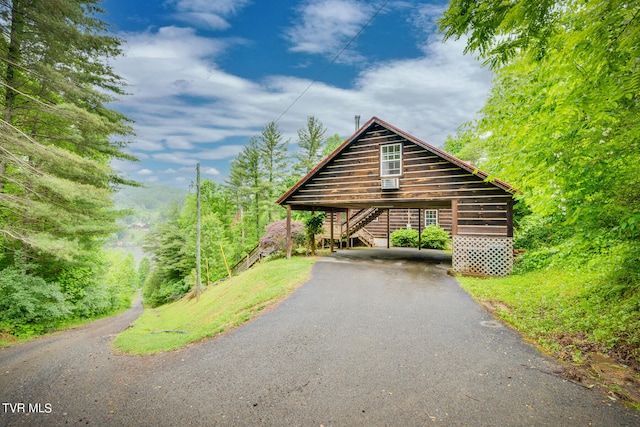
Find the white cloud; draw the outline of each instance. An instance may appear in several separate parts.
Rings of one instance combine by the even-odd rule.
[[[155,162],[161,162],[161,170],[175,178],[192,175],[198,162],[220,177],[229,160],[238,154],[249,137],[259,134],[265,124],[277,118],[310,85],[310,80],[287,75],[272,75],[255,82],[222,70],[215,61],[228,47],[228,42],[199,36],[193,29],[169,27],[139,34],[124,35],[128,40],[128,57],[119,59],[114,65],[117,72],[129,80],[132,95],[122,101],[127,115],[135,120],[138,140],[130,146],[130,151],[141,153],[142,167],[153,171]],[[421,46],[422,56],[409,59],[383,61],[361,70],[351,87],[341,88],[320,82],[315,83],[277,123],[286,137],[297,143],[296,131],[305,125],[307,116],[314,115],[322,121],[330,134],[337,133],[344,138],[354,131],[354,114],[361,115],[361,125],[372,116],[376,116],[434,145],[441,145],[449,134],[454,134],[458,125],[473,118],[484,103],[492,76],[471,57],[462,55],[464,41],[449,41],[444,45],[426,32]],[[371,15],[370,5],[357,10],[358,2],[342,0],[324,0],[304,4],[306,20],[290,35],[300,50],[305,42],[309,53],[318,48],[318,53],[328,54],[320,48],[321,36],[314,40],[302,34],[302,28],[321,28],[320,18],[323,13],[332,14],[336,10],[318,11],[314,5],[332,6],[346,16],[352,6],[361,17],[349,17],[341,28],[324,27],[327,32],[335,32],[327,43],[337,46],[353,35],[354,28]],[[422,9],[414,18],[417,29],[437,15],[432,9]],[[190,172],[182,171],[181,166],[191,168]],[[198,2],[191,2],[194,9]]]
[[[171,149],[185,150],[194,149],[194,143],[187,141],[187,137],[179,136],[168,136],[163,142],[167,147]]]
[[[151,141],[145,138],[137,138],[136,141],[135,147],[137,150],[148,151],[161,151],[165,149],[164,145],[160,142]]]
[[[145,168],[138,171],[139,176],[140,175],[152,175],[155,173],[152,170]]]
[[[427,3],[414,8],[410,16],[413,26],[427,36],[431,36],[432,34],[436,33],[438,29],[437,20],[442,17],[444,12],[448,9],[448,4],[433,4]]]
[[[206,56],[218,53],[225,47],[225,42],[220,40],[201,37],[197,37],[195,29],[174,26],[160,27],[156,33],[150,30],[143,33],[129,33],[123,34],[127,42],[125,47],[126,57],[133,58],[134,63],[141,60],[162,60],[171,59],[175,60],[179,59],[192,58],[201,55]]]
[[[209,160],[216,160],[232,158],[236,157],[238,153],[242,150],[243,146],[237,145],[226,145],[207,150],[197,153],[197,157],[200,159]]]
[[[353,0],[321,0],[319,1],[306,1],[298,9],[299,17],[295,18],[298,24],[289,29],[285,35],[291,46],[290,51],[325,55],[333,57],[358,33],[374,12],[373,5]],[[349,58],[353,61],[358,56],[351,52],[348,56],[343,54],[343,58]]]
[[[229,29],[230,25],[227,19],[235,15],[250,2],[246,0],[174,0],[169,3],[174,4],[177,12],[174,16],[181,21],[186,22],[197,27],[213,30],[224,30]]]
[[[221,174],[220,173],[216,168],[210,167],[206,167],[201,170],[201,172],[202,174],[207,175],[217,176]]]
[[[182,152],[166,152],[152,155],[153,160],[159,161],[165,163],[175,164],[180,165],[191,165],[195,166],[198,162],[194,157],[194,153]]]
[[[195,177],[196,171],[196,166],[195,162],[194,165],[190,166],[182,167],[174,172],[189,176]],[[212,175],[216,176],[220,175],[220,171],[214,167],[207,166],[201,167],[201,174],[206,175]]]

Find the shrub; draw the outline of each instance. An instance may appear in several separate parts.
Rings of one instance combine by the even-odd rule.
[[[421,236],[421,248],[439,249],[443,250],[447,248],[449,244],[450,238],[449,234],[442,228],[435,224],[433,224],[428,226],[422,231]]]
[[[392,246],[399,247],[417,247],[418,243],[418,231],[411,229],[400,229],[391,233],[391,242]]]
[[[534,250],[543,247],[549,247],[561,244],[564,240],[570,236],[566,228],[561,225],[562,219],[551,217],[542,217],[535,215],[528,215],[521,219],[514,233],[514,247],[530,250]]]
[[[142,288],[151,270],[149,257],[143,257],[139,263],[137,271],[137,287]]]
[[[449,234],[443,229],[437,225],[428,225],[422,232],[420,238],[421,248],[438,249],[446,249],[450,240]],[[391,244],[396,247],[418,247],[418,231],[413,229],[399,229],[391,234]]]
[[[83,317],[87,318],[107,313],[114,308],[114,299],[105,286],[96,286],[85,294],[84,297],[77,301],[73,308],[73,314],[78,317]]]
[[[150,306],[155,307],[162,304],[161,298],[159,298],[158,294],[162,285],[163,279],[159,269],[156,268],[151,270],[147,277],[143,286],[143,296],[145,303],[149,304]]]
[[[90,267],[74,266],[66,266],[61,269],[60,273],[56,275],[54,281],[58,284],[61,291],[66,295],[67,299],[70,303],[74,304],[86,297],[88,288],[89,289],[95,285],[94,274]]]
[[[24,270],[13,267],[9,267],[0,271],[0,323],[11,333],[18,335],[29,335],[40,332],[57,321],[67,317],[71,314],[70,305],[56,283],[46,282],[43,278],[27,274]]]
[[[539,270],[549,267],[552,263],[554,257],[559,253],[559,249],[555,248],[542,248],[538,250],[526,252],[518,256],[515,261],[513,270],[513,274],[521,274],[532,271]]]
[[[307,237],[307,242],[311,249],[312,255],[315,255],[315,249],[316,244],[315,239],[316,236],[324,231],[322,227],[325,219],[325,214],[323,213],[321,214],[312,216],[305,221],[305,229]]]
[[[266,253],[283,252],[286,250],[286,219],[274,222],[266,226],[266,232],[260,240],[259,242],[261,250]],[[303,245],[306,239],[304,226],[301,222],[291,221],[291,233],[294,246]]]

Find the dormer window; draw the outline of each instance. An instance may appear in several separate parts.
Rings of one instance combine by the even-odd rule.
[[[402,173],[402,143],[396,143],[381,146],[380,159],[380,176],[400,176]]]

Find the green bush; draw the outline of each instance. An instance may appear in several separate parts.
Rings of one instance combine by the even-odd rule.
[[[71,306],[66,300],[65,295],[61,292],[58,283],[46,282],[43,278],[27,274],[24,270],[14,267],[9,267],[0,271],[0,323],[5,331],[15,335],[31,335],[41,332],[48,327],[71,314]]]
[[[153,307],[157,307],[166,303],[178,300],[188,292],[190,288],[188,281],[188,277],[183,280],[172,280],[166,279],[161,270],[153,269],[148,276],[143,289],[143,296],[145,303]]]
[[[558,254],[559,250],[555,248],[544,248],[534,251],[526,252],[518,256],[515,261],[513,270],[513,274],[521,274],[532,271],[539,270],[549,267],[552,263],[554,256]]]
[[[315,256],[316,235],[320,234],[324,231],[323,226],[326,215],[323,213],[318,215],[314,215],[308,218],[305,222],[305,231],[307,238],[307,243],[311,249],[311,253]]]
[[[153,307],[163,304],[160,298],[158,298],[158,293],[162,285],[163,279],[158,268],[151,270],[147,276],[145,282],[143,286],[143,298],[146,304],[148,304]]]
[[[443,250],[447,248],[449,244],[450,238],[449,233],[436,224],[433,224],[428,226],[422,231],[421,236],[421,248],[439,249]]]
[[[543,247],[549,247],[558,245],[571,236],[567,228],[562,226],[563,218],[547,217],[543,217],[536,215],[527,215],[519,221],[518,227],[514,231],[514,247],[520,249],[534,250]]]
[[[426,227],[422,232],[420,236],[420,243],[422,248],[439,249],[445,249],[448,247],[450,240],[449,233],[437,225],[433,224]],[[395,231],[391,235],[391,245],[397,247],[418,247],[418,231],[414,229],[400,229]]]
[[[95,278],[91,268],[86,266],[64,266],[55,277],[54,280],[59,286],[60,290],[66,295],[67,299],[70,303],[74,304],[86,297],[87,293],[87,289],[89,289],[95,285]]]
[[[137,271],[137,287],[142,288],[149,274],[151,269],[149,257],[144,256],[139,263]]]
[[[392,246],[397,247],[417,247],[418,243],[418,231],[411,229],[400,229],[391,233],[391,242]]]
[[[115,302],[113,297],[105,287],[96,285],[89,290],[84,297],[76,302],[73,308],[73,313],[76,317],[87,318],[100,315],[105,314],[115,308],[114,306]]]

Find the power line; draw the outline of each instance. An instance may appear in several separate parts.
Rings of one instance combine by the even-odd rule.
[[[337,60],[344,52],[360,35],[381,12],[391,0],[386,0],[382,5],[363,26],[354,37],[350,39],[347,43],[334,57],[314,79],[293,101],[280,115],[275,121],[277,124],[281,118],[287,113],[322,76]]]

